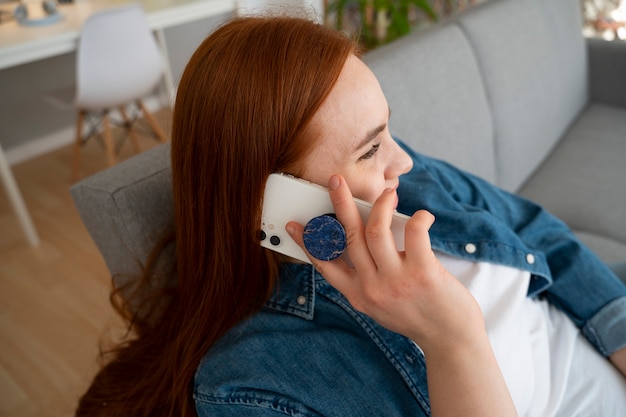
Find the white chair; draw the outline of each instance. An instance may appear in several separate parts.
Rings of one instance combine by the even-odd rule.
[[[110,110],[118,109],[123,119],[122,124],[127,130],[136,153],[140,152],[139,143],[131,127],[142,113],[159,142],[167,142],[167,137],[150,112],[145,107],[141,99],[153,91],[165,74],[164,62],[157,44],[146,21],[143,10],[139,4],[133,4],[129,6],[101,11],[92,15],[85,21],[78,46],[76,72],[77,80],[73,106],[78,109],[72,179],[77,179],[80,162],[81,146],[91,137],[101,132],[106,149],[108,165],[116,164],[116,148],[111,129]],[[89,117],[93,123],[84,136],[82,128]],[[136,106],[133,116],[129,117],[126,110],[129,105]]]

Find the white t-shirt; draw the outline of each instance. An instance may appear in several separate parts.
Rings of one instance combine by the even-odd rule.
[[[546,301],[526,297],[531,273],[509,267],[480,262],[472,262],[437,253],[439,259],[447,270],[460,280],[475,297],[482,310],[491,344],[520,417],[591,417],[626,416],[626,379],[604,358],[595,351],[567,316]]]

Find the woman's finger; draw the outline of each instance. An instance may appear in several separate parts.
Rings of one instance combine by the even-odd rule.
[[[405,227],[405,246],[406,260],[414,265],[418,264],[422,264],[431,260],[433,255],[430,239],[429,230],[436,218],[429,212],[425,210],[419,210],[409,219]]]
[[[397,205],[397,195],[395,190],[390,188],[385,190],[379,197],[374,204],[370,213],[365,229],[365,238],[371,255],[379,270],[384,273],[400,268],[402,260],[398,251],[391,228],[395,208]]]
[[[346,232],[347,246],[347,251],[351,262],[356,269],[363,268],[367,270],[371,270],[377,267],[371,257],[364,235],[364,227],[363,222],[350,190],[344,178],[338,175],[333,175],[330,179],[328,184],[329,194],[337,218],[344,228]]]

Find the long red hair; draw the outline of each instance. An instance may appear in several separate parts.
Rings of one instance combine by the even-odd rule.
[[[196,412],[191,396],[192,381],[199,362],[215,341],[236,324],[259,309],[268,298],[277,278],[278,258],[259,246],[258,234],[265,181],[271,172],[285,171],[297,174],[297,164],[313,146],[312,135],[307,134],[307,124],[334,85],[349,54],[358,52],[356,43],[339,33],[304,19],[281,17],[235,19],[219,28],[202,43],[191,58],[180,81],[174,110],[171,148],[175,220],[176,284],[158,292],[162,300],[150,296],[150,303],[164,306],[157,320],[148,321],[129,313],[125,303],[120,310],[129,320],[133,337],[113,351],[112,359],[103,367],[80,402],[77,415],[152,416],[195,416]],[[149,264],[142,282],[150,283]]]

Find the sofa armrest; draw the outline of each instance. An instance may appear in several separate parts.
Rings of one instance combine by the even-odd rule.
[[[170,160],[169,143],[142,153],[109,169],[98,173],[72,186],[71,194],[83,222],[103,257],[112,276],[115,287],[122,289],[122,295],[127,299],[135,290],[147,261],[156,245],[166,237],[168,231],[173,230],[174,214]],[[174,261],[174,245],[169,245],[160,257],[151,274],[151,285],[157,287],[167,286],[175,279],[173,275]],[[129,306],[132,310],[138,308],[138,304]],[[150,310],[141,315],[146,317]],[[136,303],[141,301],[138,297]]]
[[[590,101],[594,102],[626,107],[626,42],[618,41],[606,41],[601,39],[592,38],[587,39],[589,74],[589,93]]]

